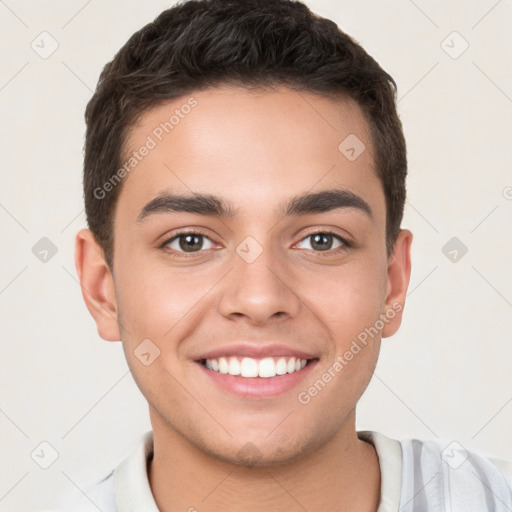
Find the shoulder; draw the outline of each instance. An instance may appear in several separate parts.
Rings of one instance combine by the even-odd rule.
[[[65,495],[58,503],[56,508],[49,512],[98,512],[99,509],[103,512],[118,512],[115,504],[113,478],[114,472],[113,470],[98,481],[84,485],[82,488],[77,487],[72,491]]]
[[[134,442],[130,452],[118,461],[115,468],[101,478],[97,479],[92,483],[80,485],[75,484],[72,492],[62,498],[57,504],[57,508],[46,512],[118,512],[122,510],[132,510],[135,503],[141,504],[145,511],[157,510],[151,492],[147,475],[147,460],[153,453],[153,438],[151,429]]]
[[[487,455],[487,459],[495,466],[497,467],[499,471],[503,474],[509,486],[512,488],[512,461],[497,457],[493,455]]]
[[[488,510],[497,511],[512,509],[512,462],[466,449],[458,442],[441,439],[432,440],[406,439],[400,441],[403,462],[402,469],[402,482],[401,503],[404,507],[404,512],[423,509],[465,511],[478,511]]]

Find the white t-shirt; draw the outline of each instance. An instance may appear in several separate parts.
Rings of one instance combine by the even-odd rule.
[[[442,440],[427,440],[409,439],[398,441],[372,431],[358,431],[357,435],[374,446],[378,456],[381,474],[381,499],[377,512],[512,512],[512,462],[467,451],[459,443]],[[147,431],[129,453],[115,469],[102,479],[61,501],[57,512],[153,512],[159,512],[153,497],[147,475],[147,464],[153,453],[153,432]]]

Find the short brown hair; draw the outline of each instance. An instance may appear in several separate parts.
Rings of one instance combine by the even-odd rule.
[[[406,148],[401,124],[396,109],[396,85],[392,77],[358,44],[332,21],[314,14],[302,2],[291,0],[189,0],[164,11],[153,21],[135,33],[102,70],[96,89],[85,110],[86,130],[83,178],[86,216],[89,228],[104,251],[107,264],[113,270],[113,220],[115,207],[122,185],[103,188],[122,166],[124,149],[131,127],[144,112],[163,102],[200,90],[226,84],[248,87],[273,87],[279,85],[328,97],[347,97],[356,101],[361,108],[369,125],[374,150],[377,173],[384,190],[386,201],[386,243],[388,255],[392,252],[401,224],[406,193],[405,184],[407,171]]]

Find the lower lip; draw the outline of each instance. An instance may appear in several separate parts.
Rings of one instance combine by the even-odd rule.
[[[259,399],[276,397],[290,390],[299,384],[311,371],[318,361],[318,359],[308,360],[308,364],[302,369],[289,374],[277,375],[275,377],[263,378],[259,377],[247,378],[222,373],[210,370],[200,363],[196,363],[205,375],[221,388],[241,397]]]

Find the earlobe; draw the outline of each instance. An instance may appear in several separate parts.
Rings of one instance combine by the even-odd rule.
[[[412,233],[408,230],[402,229],[398,235],[393,252],[390,257],[388,263],[385,309],[384,313],[388,319],[388,321],[382,331],[382,337],[389,337],[396,333],[400,326],[411,272],[411,260],[410,249],[413,237]]]
[[[95,320],[99,336],[108,341],[117,341],[121,340],[118,319],[118,314],[113,277],[104,257],[103,251],[97,242],[92,232],[87,229],[82,229],[77,233],[75,241],[75,264],[81,286],[83,298],[89,311]]]

